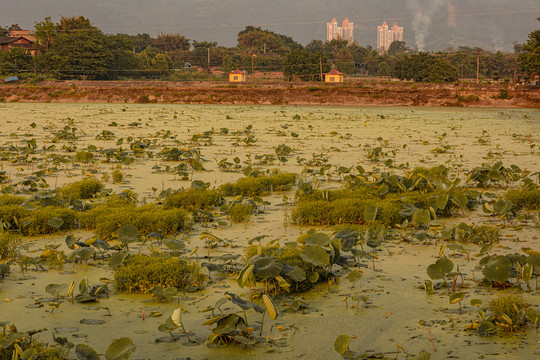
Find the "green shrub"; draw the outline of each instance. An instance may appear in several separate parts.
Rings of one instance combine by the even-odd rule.
[[[233,204],[229,209],[229,216],[232,222],[235,223],[247,222],[250,218],[253,213],[254,209],[254,205],[250,204]]]
[[[19,205],[25,201],[26,199],[25,197],[19,196],[8,195],[2,194],[4,195],[0,195],[0,205]]]
[[[172,208],[183,208],[191,211],[195,211],[199,209],[204,209],[209,207],[222,205],[224,201],[219,190],[210,190],[190,188],[186,190],[176,192],[166,197],[164,203],[165,208],[169,209]]]
[[[137,293],[148,293],[154,286],[165,287],[173,287],[182,290],[189,286],[202,286],[207,277],[201,271],[200,265],[194,261],[170,257],[166,258],[160,257],[151,257],[143,255],[135,255],[128,258],[122,265],[118,266],[114,269],[114,275],[116,290],[120,292]]]
[[[527,189],[517,190],[513,189],[506,192],[505,197],[507,200],[511,200],[518,208],[524,207],[529,210],[540,209],[540,189]]]
[[[4,231],[0,233],[0,260],[3,259],[11,258],[15,257],[18,246],[20,244],[20,240],[19,236],[13,233]]]
[[[219,189],[224,196],[235,196],[239,195],[248,196],[258,196],[266,192],[270,191],[289,190],[295,183],[298,175],[291,173],[278,173],[273,175],[267,176],[245,177],[238,180],[234,183],[227,183],[220,186]]]
[[[458,101],[461,102],[470,103],[479,101],[479,97],[475,94],[468,94],[470,95],[462,96],[458,96]]]
[[[112,172],[112,179],[114,183],[121,183],[124,181],[125,177],[125,175],[121,170],[117,169]]]
[[[507,316],[511,319],[512,323],[515,327],[509,327],[516,329],[523,325],[525,311],[530,306],[523,297],[523,295],[507,290],[500,293],[493,299],[489,302],[489,308],[492,312],[491,316],[494,320],[503,324],[508,324],[503,318],[503,314]]]
[[[94,156],[92,152],[86,151],[83,150],[76,153],[75,157],[75,161],[83,163],[88,163],[92,160]]]
[[[141,235],[145,235],[152,232],[157,232],[164,234],[171,235],[184,229],[187,221],[190,217],[188,212],[183,209],[165,209],[153,204],[136,207],[132,205],[124,207],[114,207],[102,205],[81,214],[81,218],[82,226],[90,229],[94,228],[97,235],[104,239],[110,240],[114,237],[118,230],[123,225],[130,224],[136,227]]]
[[[363,213],[365,206],[372,205],[378,206],[377,220],[387,226],[393,226],[406,220],[399,213],[401,209],[401,202],[396,199],[386,199],[382,200],[370,199],[365,200],[344,198],[333,201],[308,201],[300,203],[292,212],[292,219],[294,223],[304,225],[326,225],[349,224],[360,224],[365,223]]]
[[[94,178],[88,178],[68,184],[56,190],[61,197],[65,198],[78,200],[85,199],[89,199],[94,197],[100,192],[104,189],[104,185],[98,180]]]
[[[76,228],[78,223],[77,214],[76,210],[50,206],[41,208],[31,211],[23,207],[12,204],[8,205],[0,206],[0,219],[7,225],[9,230],[14,230],[19,229],[23,235],[28,235],[30,236],[42,234],[48,234],[63,230],[67,230]],[[64,222],[60,229],[56,229],[50,226],[47,222],[51,217],[60,217]]]

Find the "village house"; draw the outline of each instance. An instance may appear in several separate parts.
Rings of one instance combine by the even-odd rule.
[[[229,73],[229,82],[246,82],[246,74],[245,72],[238,69],[237,69]]]
[[[35,38],[30,32],[30,30],[14,30],[10,32],[9,37],[0,37],[0,50],[4,51],[8,51],[12,48],[18,47],[24,49],[32,55],[36,55],[39,51],[39,48],[35,44]]]
[[[335,69],[333,69],[329,72],[324,74],[324,82],[329,83],[343,82],[343,76],[344,74],[340,72]]]

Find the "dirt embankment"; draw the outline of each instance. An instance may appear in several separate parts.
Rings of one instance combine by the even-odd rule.
[[[379,83],[360,82],[335,85],[331,84],[297,83],[237,84],[197,82],[117,81],[70,81],[52,82],[48,81],[37,84],[0,84],[0,101],[11,102],[48,102],[115,103],[161,103],[202,104],[271,104],[308,105],[337,105],[446,106],[540,108],[540,88],[497,84],[481,85],[463,83],[451,84]]]

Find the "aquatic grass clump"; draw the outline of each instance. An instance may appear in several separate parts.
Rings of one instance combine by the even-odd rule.
[[[94,197],[104,189],[104,185],[98,180],[94,178],[88,178],[68,184],[56,190],[59,196],[63,198],[78,200],[85,199],[89,199]]]
[[[78,222],[77,213],[75,210],[59,207],[54,207],[50,206],[38,208],[33,211],[21,206],[12,204],[8,205],[0,206],[0,219],[3,223],[5,228],[9,230],[18,230],[24,235],[29,235],[29,236],[54,233],[54,232],[73,229],[78,227]],[[55,217],[61,218],[63,222],[59,228],[55,228],[48,224],[49,219]]]
[[[0,194],[0,206],[3,205],[19,205],[23,203],[26,199],[25,197],[19,196],[2,194],[1,196]]]
[[[537,322],[538,314],[524,298],[521,294],[508,290],[507,290],[500,293],[493,299],[489,303],[489,308],[491,312],[490,322],[491,321],[508,331],[517,331],[527,326],[527,322],[530,321],[534,322],[533,319]]]
[[[345,198],[352,199],[372,199],[377,197],[378,190],[373,186],[368,186],[364,186],[352,189],[339,189],[325,190],[313,189],[310,187],[303,187],[297,190],[295,194],[295,200],[299,202],[321,200],[332,201]]]
[[[163,288],[170,287],[174,287],[180,290],[184,290],[189,287],[201,287],[207,278],[201,271],[200,265],[194,261],[172,257],[152,257],[144,255],[134,255],[127,258],[122,265],[118,266],[114,269],[114,279],[117,292],[140,293],[147,293],[153,288],[157,286]]]
[[[52,360],[59,360],[68,359],[66,350],[58,347],[50,346],[37,340],[27,333],[17,332],[17,330],[13,333],[4,331],[0,333],[0,343],[5,346],[0,346],[0,360],[9,360],[22,358],[27,359]],[[17,345],[24,355],[24,357],[19,357],[17,350],[15,348],[15,344]]]
[[[333,201],[306,201],[298,204],[294,209],[291,215],[293,222],[300,225],[327,225],[350,224],[362,224],[367,222],[364,216],[364,209],[368,206],[377,206],[378,209],[376,219],[386,226],[393,226],[402,222],[406,219],[400,214],[401,208],[401,201],[394,199],[390,199],[376,200],[372,199],[364,200],[344,198]]]
[[[17,250],[20,243],[20,237],[12,232],[0,232],[0,260],[5,259],[12,258],[16,256]]]
[[[530,210],[540,209],[540,189],[538,188],[534,189],[528,188],[520,190],[512,189],[506,192],[505,199],[509,200],[519,208],[523,207]]]
[[[154,204],[150,204],[137,207],[133,205],[122,207],[113,207],[105,205],[99,206],[81,214],[81,218],[82,226],[89,229],[95,228],[96,234],[105,240],[113,239],[119,228],[123,225],[132,225],[136,227],[142,235],[154,232],[171,235],[185,229],[186,222],[190,219],[189,213],[183,209],[166,209]]]
[[[178,191],[166,197],[164,202],[164,206],[166,209],[175,208],[183,208],[191,211],[195,211],[199,209],[203,209],[215,206],[221,206],[225,201],[218,190],[212,190],[189,188],[190,189]]]
[[[298,175],[293,173],[278,173],[268,176],[250,176],[241,178],[234,183],[227,183],[220,186],[219,189],[224,196],[235,196],[239,195],[246,196],[259,196],[268,191],[280,191],[289,190],[295,183]]]
[[[228,212],[230,218],[233,223],[240,223],[249,221],[249,220],[255,209],[255,206],[251,204],[235,204],[229,207]]]

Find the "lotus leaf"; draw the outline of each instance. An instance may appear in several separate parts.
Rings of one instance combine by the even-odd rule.
[[[67,258],[67,259],[72,261],[74,260],[78,257],[82,259],[82,260],[86,260],[93,256],[94,255],[95,251],[89,248],[85,247],[80,247],[82,248],[75,249]]]
[[[260,279],[266,279],[273,278],[281,273],[283,266],[283,264],[273,257],[269,256],[268,257],[262,256],[258,256],[253,259],[252,263],[254,266],[253,272],[256,277]]]
[[[195,180],[191,182],[191,187],[195,189],[203,189],[203,191],[207,187],[205,182],[200,180]]]
[[[138,230],[135,226],[128,224],[126,224],[119,228],[118,233],[118,239],[124,244],[135,242],[139,240]]]
[[[243,318],[236,314],[229,314],[222,317],[217,321],[217,325],[212,331],[213,334],[216,335],[228,334],[237,329],[243,330],[247,327],[244,318]]]
[[[454,304],[458,302],[461,302],[465,296],[465,294],[464,292],[461,292],[457,293],[451,294],[449,298],[449,302],[450,304]]]
[[[47,222],[50,226],[56,229],[58,229],[62,226],[64,222],[62,218],[56,217],[51,217],[53,218],[49,218]]]
[[[427,209],[418,209],[414,212],[412,220],[414,225],[417,226],[427,226],[431,220],[431,215],[429,210]]]
[[[540,254],[531,254],[527,259],[529,264],[532,266],[534,266],[537,271],[540,270]]]
[[[486,265],[483,271],[484,276],[491,281],[495,281],[503,283],[509,279],[512,266],[512,261],[506,256],[499,255],[490,259],[490,260]]]
[[[373,205],[369,205],[365,207],[363,213],[364,219],[369,222],[374,221],[376,219],[378,211],[378,206]]]
[[[430,277],[430,278],[434,280],[443,279],[445,275],[449,273],[453,270],[454,264],[450,259],[444,257],[439,259],[433,264],[429,265],[427,269],[427,273]]]
[[[470,305],[473,306],[481,306],[483,302],[482,301],[481,299],[471,299],[470,301]]]
[[[513,205],[512,202],[513,201],[500,199],[494,203],[493,206],[493,211],[498,214],[503,214],[512,209]]]
[[[119,251],[111,256],[108,263],[108,267],[110,268],[114,268],[122,263],[124,260],[128,255],[128,251]]]
[[[175,325],[180,326],[181,326],[181,316],[182,310],[179,308],[178,308],[174,310],[171,316],[171,319]]]
[[[447,204],[449,197],[449,195],[447,194],[441,194],[437,197],[436,202],[437,209],[444,210]]]
[[[125,337],[119,339],[115,339],[109,346],[106,351],[105,356],[106,360],[126,360],[130,358],[132,353],[137,349],[131,338]]]
[[[76,345],[75,350],[76,355],[79,360],[98,360],[101,358],[98,354],[94,349],[89,346],[85,344],[80,344]]]
[[[237,280],[238,285],[242,288],[247,284],[251,277],[253,273],[253,270],[255,266],[254,264],[248,264],[241,271]]]
[[[359,280],[363,277],[363,273],[360,271],[351,271],[347,276],[348,281],[355,283],[355,282]]]
[[[306,275],[305,271],[301,268],[287,264],[283,264],[283,266],[282,270],[285,275],[289,277],[294,281],[297,282],[301,282],[305,280],[306,280]]]
[[[179,240],[171,238],[166,238],[164,239],[163,240],[163,244],[171,250],[181,250],[185,248],[186,246],[186,244],[181,240]]]
[[[338,336],[334,343],[334,347],[335,351],[342,355],[348,350],[349,345],[351,338],[349,335],[342,335]]]
[[[274,320],[277,316],[278,314],[276,309],[271,299],[267,294],[263,294],[262,298],[265,305],[267,311],[271,319]]]
[[[484,322],[480,323],[476,330],[478,334],[484,334],[492,332],[495,330],[495,325],[490,321],[482,321]]]
[[[45,289],[46,292],[52,295],[58,295],[62,292],[67,288],[67,284],[48,284]]]
[[[330,260],[330,256],[325,249],[317,245],[310,245],[299,255],[304,261],[312,264],[315,266],[319,266],[323,267],[329,264]]]
[[[250,301],[247,301],[242,299],[238,297],[234,294],[227,292],[225,294],[231,302],[232,302],[244,310],[248,310],[252,308],[257,312],[260,313],[264,312],[263,308],[260,306]]]

